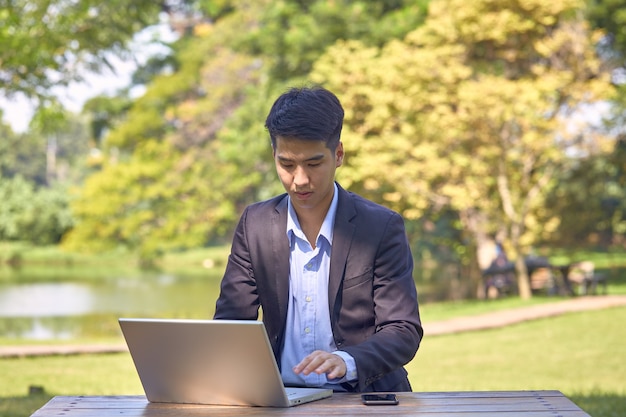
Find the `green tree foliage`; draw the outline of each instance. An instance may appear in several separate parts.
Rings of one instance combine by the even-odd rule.
[[[69,207],[68,196],[66,190],[59,186],[52,188],[35,188],[32,183],[18,175],[12,178],[0,177],[0,225],[0,240],[25,241],[37,244],[54,244],[59,242],[63,234],[71,228],[73,222]]]
[[[46,178],[46,169],[45,140],[40,136],[27,133],[17,134],[7,125],[0,123],[0,178],[12,178],[20,174],[26,180],[38,184],[45,184]]]
[[[151,258],[166,250],[201,245],[225,235],[231,229],[244,205],[281,191],[275,178],[268,137],[261,125],[273,99],[287,87],[313,80],[337,91],[346,109],[345,140],[348,153],[338,176],[343,185],[400,211],[411,222],[409,229],[418,236],[417,224],[436,231],[454,216],[461,235],[450,233],[458,253],[469,258],[468,241],[476,251],[493,233],[505,231],[507,248],[512,256],[521,260],[537,242],[546,241],[559,230],[561,219],[555,205],[548,204],[566,174],[595,157],[600,162],[613,149],[604,136],[586,123],[581,111],[612,95],[610,80],[596,52],[600,35],[589,29],[578,0],[477,0],[433,0],[425,21],[425,1],[262,1],[218,2],[209,19],[198,19],[173,47],[173,56],[164,61],[169,71],[159,72],[159,65],[150,67],[146,94],[127,107],[101,103],[110,131],[100,140],[103,153],[100,168],[77,191],[74,209],[78,223],[64,242],[70,248],[106,249],[122,245],[139,251],[144,258]],[[518,264],[522,295],[529,296],[524,264]],[[197,10],[205,12],[211,3],[197,3]]]
[[[229,9],[213,22],[202,22],[194,26],[192,31],[173,46],[174,58],[170,68],[175,71],[154,76],[145,94],[133,103],[122,119],[102,141],[105,154],[102,171],[91,176],[80,190],[73,207],[78,219],[77,225],[64,242],[67,247],[99,250],[122,245],[139,251],[142,257],[151,258],[169,249],[201,245],[229,234],[245,204],[280,192],[280,184],[275,178],[269,138],[263,127],[263,122],[272,100],[290,84],[303,81],[272,78],[274,57],[242,46],[250,41],[250,32],[265,37],[260,43],[276,41],[275,32],[256,31],[277,3],[269,1],[255,2],[231,2],[237,7]],[[316,33],[330,32],[336,22],[324,19],[318,12]],[[297,54],[313,59],[312,52],[302,44]],[[315,7],[331,7],[331,3],[319,1]],[[369,27],[374,27],[376,16],[370,16]],[[323,47],[316,47],[315,57],[323,52]],[[370,2],[352,2],[362,8]],[[288,2],[294,7],[298,2]]]
[[[591,25],[595,28],[604,29],[607,33],[610,46],[620,55],[622,59],[626,59],[626,1],[622,0],[587,0],[587,14]]]
[[[0,92],[9,97],[18,92],[32,98],[50,97],[50,90],[53,86],[66,85],[83,77],[86,71],[99,71],[103,68],[112,68],[109,61],[110,53],[123,54],[131,37],[141,29],[158,21],[158,14],[162,8],[162,2],[143,0],[122,0],[100,1],[90,0],[68,1],[30,0],[0,0],[0,67]]]
[[[607,156],[592,156],[580,160],[570,169],[562,173],[561,186],[554,190],[546,203],[562,214],[557,234],[552,239],[556,245],[574,247],[593,247],[605,250],[615,248],[619,250],[626,245],[626,137],[620,137],[615,141],[613,151]]]
[[[591,27],[603,31],[598,49],[606,67],[614,72],[613,81],[616,85],[616,94],[611,98],[609,110],[605,112],[605,129],[617,137],[610,155],[589,155],[573,162],[570,168],[559,173],[559,187],[553,190],[547,202],[548,206],[561,213],[561,220],[556,234],[550,237],[549,243],[560,246],[573,247],[592,247],[606,249],[624,246],[626,202],[626,183],[624,174],[626,165],[626,152],[624,152],[624,128],[626,120],[626,84],[624,84],[624,74],[626,63],[626,2],[622,0],[588,0],[586,11]]]
[[[608,67],[614,70],[614,82],[617,86],[616,93],[612,100],[612,113],[608,124],[621,134],[626,134],[626,91],[626,0],[587,0],[587,14],[592,27],[603,30],[605,34],[602,44],[601,52]]]
[[[236,0],[199,0],[194,3],[201,12],[203,14],[207,16],[213,20],[218,20],[228,14],[235,10],[235,4],[238,3]]]
[[[358,39],[365,43],[380,46],[390,39],[403,37],[406,33],[422,23],[426,14],[427,0],[354,1],[350,0],[332,1],[321,0],[307,1],[289,0],[291,1],[271,1],[263,8],[257,23],[240,42],[238,46],[253,54],[263,56],[268,62],[270,76],[276,80],[285,80],[295,77],[306,76],[310,71],[314,62],[329,46],[339,40]]]
[[[78,181],[84,173],[82,168],[87,152],[87,138],[84,124],[78,118],[60,113],[58,108],[52,109],[42,107],[34,118],[29,131],[16,135],[8,126],[0,125],[0,217],[0,240],[17,240],[38,244],[56,244],[61,240],[61,236],[73,226],[73,219],[69,207],[68,183]]]
[[[84,162],[88,153],[89,141],[81,119],[65,111],[54,96],[51,89],[67,86],[74,81],[79,81],[90,72],[99,72],[106,68],[111,69],[110,58],[125,55],[130,40],[139,30],[158,21],[159,13],[164,9],[164,2],[114,0],[106,2],[87,0],[72,1],[24,0],[0,0],[0,94],[10,99],[15,95],[22,95],[33,100],[38,108],[27,133],[17,135],[5,126],[0,126],[0,178],[9,202],[3,205],[3,221],[4,231],[0,239],[18,239],[39,243],[55,243],[73,223],[69,215],[67,196],[60,183],[79,182],[85,171]],[[169,1],[168,6],[184,3]]]
[[[518,286],[523,297],[531,296],[523,257],[541,234],[553,232],[559,217],[545,205],[545,196],[556,184],[555,173],[563,167],[570,154],[607,151],[601,137],[588,130],[572,129],[572,117],[581,106],[604,99],[612,92],[608,75],[603,73],[594,46],[596,39],[576,13],[580,6],[577,1],[472,1],[441,0],[431,2],[430,13],[424,26],[407,35],[404,41],[392,41],[380,50],[357,42],[338,43],[318,62],[313,77],[341,93],[344,104],[348,108],[345,139],[357,153],[348,157],[342,176],[349,186],[398,209],[408,218],[419,218],[429,206],[449,207],[458,212],[463,230],[478,247],[489,232],[507,231],[507,246],[518,261]]]
[[[613,169],[611,173],[611,183],[612,187],[608,190],[609,192],[605,194],[609,200],[611,211],[607,217],[611,222],[603,228],[611,233],[611,244],[621,248],[626,247],[626,134],[621,134],[615,144],[614,150],[608,161]]]
[[[248,182],[256,182],[259,174],[250,169],[250,175],[243,175],[243,171],[232,177],[227,158],[241,158],[256,148],[242,143],[238,131],[226,128],[227,122],[240,123],[244,120],[236,115],[241,103],[250,95],[257,94],[247,86],[257,84],[259,65],[255,59],[242,55],[222,46],[224,39],[208,36],[223,27],[222,35],[237,33],[240,23],[236,16],[225,18],[213,26],[197,28],[199,35],[182,40],[176,47],[179,70],[173,74],[156,76],[144,96],[135,102],[126,115],[126,119],[106,137],[104,145],[108,153],[102,171],[89,177],[73,207],[80,222],[66,240],[67,247],[98,250],[122,245],[138,251],[143,259],[150,259],[169,249],[198,246],[224,234],[224,224],[232,225],[237,215],[235,198],[230,198],[235,191],[242,192]],[[217,134],[227,137],[235,131],[236,150],[229,150],[227,139],[217,144]],[[224,177],[229,179],[226,187]]]
[[[58,107],[50,108],[41,106],[35,115],[27,132],[17,134],[5,125],[0,125],[0,174],[5,178],[12,178],[19,175],[25,180],[32,182],[37,187],[59,181],[64,183],[73,180],[79,180],[83,174],[83,164],[89,148],[89,140],[85,124],[81,118],[71,114]]]
[[[45,100],[38,108],[31,122],[28,134],[40,138],[39,141],[45,144],[37,150],[31,150],[32,153],[42,153],[45,158],[45,185],[51,185],[57,182],[66,183],[72,180],[76,181],[82,178],[82,162],[88,154],[89,140],[84,119],[65,110],[58,102]]]
[[[88,119],[91,143],[92,147],[101,148],[103,144],[103,139],[106,135],[125,115],[131,106],[132,101],[127,94],[121,93],[114,97],[104,96],[104,95],[91,98],[83,105],[82,112]]]
[[[138,152],[127,161],[106,166],[103,170],[89,177],[82,189],[80,196],[72,205],[74,215],[81,221],[65,239],[66,246],[73,249],[80,249],[84,242],[89,242],[91,250],[107,250],[123,245],[143,252],[144,257],[153,257],[155,252],[174,247],[180,243],[162,235],[168,231],[179,240],[190,240],[197,245],[203,241],[194,241],[193,231],[167,221],[167,216],[185,208],[185,199],[181,201],[175,193],[189,178],[180,175],[175,166],[177,151],[167,143],[153,140],[141,144],[141,152]],[[194,215],[202,215],[199,211]]]

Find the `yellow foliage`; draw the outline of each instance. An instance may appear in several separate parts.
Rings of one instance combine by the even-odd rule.
[[[495,227],[522,231],[514,243],[515,251],[531,244],[539,229],[549,232],[556,227],[556,219],[543,205],[543,197],[554,184],[553,175],[574,150],[600,151],[603,141],[598,133],[589,143],[564,140],[571,134],[572,114],[583,105],[596,103],[608,97],[612,89],[607,74],[603,73],[594,45],[597,37],[579,17],[583,0],[474,0],[432,0],[426,24],[405,36],[404,41],[393,41],[378,50],[353,41],[337,42],[316,64],[311,79],[338,92],[346,110],[344,138],[348,155],[339,176],[350,187],[382,201],[411,218],[418,218],[427,207],[447,205],[457,210],[479,209]]]
[[[205,23],[196,24],[193,29],[193,32],[194,36],[201,37],[207,37],[212,35],[214,31],[213,28],[213,24],[207,22],[203,22]]]

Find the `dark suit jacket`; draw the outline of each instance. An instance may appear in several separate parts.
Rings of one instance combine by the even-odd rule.
[[[404,366],[413,358],[419,346],[423,333],[419,315],[416,291],[412,275],[413,263],[402,219],[399,214],[338,187],[339,191],[332,246],[328,289],[330,317],[336,346],[354,357],[358,374],[358,383],[345,387],[352,391],[411,391]],[[231,252],[221,286],[221,292],[216,304],[215,319],[257,320],[259,306],[278,363],[285,333],[289,288],[289,264],[290,250],[286,231],[288,204],[287,194],[249,206],[243,214],[235,232]]]

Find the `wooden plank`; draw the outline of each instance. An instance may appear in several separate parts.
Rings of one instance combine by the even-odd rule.
[[[397,393],[398,397],[407,401],[425,403],[447,401],[452,401],[456,404],[471,403],[478,403],[483,400],[492,403],[503,401],[511,403],[517,400],[532,401],[548,401],[557,400],[570,402],[560,391],[534,391],[486,392],[434,392],[412,393]],[[48,407],[53,407],[58,403],[65,407],[70,403],[77,407],[79,403],[87,407],[110,407],[111,403],[123,401],[128,405],[143,406],[148,403],[144,395],[135,396],[58,396],[49,401]],[[345,394],[335,393],[332,398],[323,401],[326,403],[360,403],[358,394]],[[340,404],[332,404],[335,406]]]
[[[560,398],[566,398],[559,390],[530,390],[528,391],[453,391],[429,392],[397,393],[398,396],[410,399],[426,400],[429,399],[453,399],[470,398],[484,398],[488,399],[503,398],[525,398],[529,397],[536,398],[549,398],[553,397]],[[103,402],[119,401],[132,402],[147,403],[145,395],[121,395],[119,396],[59,396],[55,397],[48,402],[52,405],[57,403],[82,402],[92,404]],[[326,401],[333,401],[340,398],[342,402],[348,397],[355,397],[358,401],[358,394],[349,394],[335,393],[332,398]]]
[[[58,410],[47,412],[37,412],[32,417],[112,417],[116,416],[133,417],[201,417],[270,416],[292,416],[303,417],[336,416],[380,416],[405,417],[540,417],[591,417],[581,410],[573,411],[525,411],[521,410],[501,411],[480,411],[472,412],[446,411],[432,411],[403,409],[392,406],[364,406],[360,409],[334,409],[330,412],[306,411],[297,406],[289,409],[253,408],[232,407],[225,409],[195,408],[197,409],[160,408],[140,410],[136,409],[100,409]]]
[[[385,415],[403,417],[418,417],[422,416],[441,417],[514,416],[541,417],[590,417],[559,391],[521,391],[503,392],[485,392],[398,393],[400,402],[399,406],[362,406],[359,394],[336,394],[331,398],[287,409],[254,407],[229,407],[185,404],[162,404],[148,403],[144,396],[55,397],[31,417],[80,417],[137,416],[170,417],[183,415],[192,417],[213,416],[280,416],[361,415]]]
[[[434,407],[444,409],[449,405],[457,409],[472,409],[481,408],[485,410],[507,408],[532,409],[575,410],[579,408],[572,402],[561,394],[549,393],[542,395],[538,392],[523,396],[518,393],[511,395],[505,393],[497,395],[491,398],[483,394],[474,396],[465,393],[413,394],[400,393],[399,397],[402,405],[413,407],[430,408]],[[56,408],[85,409],[132,408],[145,408],[148,404],[144,396],[110,396],[106,397],[54,397],[45,407],[49,409]],[[333,398],[313,403],[315,409],[336,408],[341,408],[361,406],[358,395],[335,394]],[[155,406],[176,408],[185,407],[209,407],[204,405],[156,404]],[[305,408],[311,405],[300,406]]]

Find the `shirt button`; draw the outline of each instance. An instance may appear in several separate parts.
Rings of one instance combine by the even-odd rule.
[[[310,302],[312,301],[312,297],[308,296],[305,298],[306,302]]]
[[[305,334],[309,334],[310,333],[310,329],[311,328],[307,327],[304,329]]]

